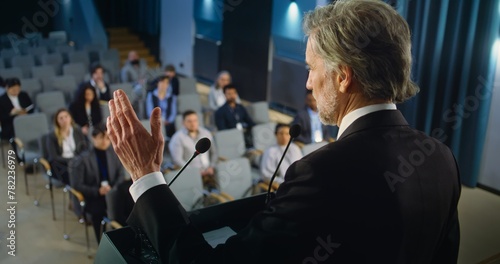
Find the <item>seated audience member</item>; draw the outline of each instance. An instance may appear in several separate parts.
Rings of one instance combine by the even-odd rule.
[[[162,114],[162,120],[165,127],[167,136],[170,137],[175,133],[175,118],[177,114],[177,97],[172,94],[172,89],[170,85],[168,76],[163,75],[157,78],[156,83],[156,88],[152,91],[148,93],[146,100],[146,109],[147,117],[149,118],[151,113],[155,107],[160,107]]]
[[[74,100],[70,105],[69,109],[71,114],[74,119],[75,123],[79,125],[84,135],[89,135],[89,129],[92,128],[93,124],[99,124],[102,120],[102,115],[100,106],[96,95],[95,90],[89,83],[86,83],[79,92],[79,93]]]
[[[207,129],[200,127],[197,113],[191,110],[188,110],[183,113],[183,127],[173,135],[169,143],[169,149],[174,165],[180,167],[184,165],[194,153],[196,143],[202,138],[206,137],[213,142],[213,138],[211,134]],[[209,188],[216,188],[215,173],[214,168],[218,159],[215,144],[212,144],[208,152],[202,154],[191,162],[190,166],[197,168],[200,170],[203,180],[204,185]]]
[[[245,135],[245,142],[247,147],[252,147],[252,140],[251,129],[255,124],[249,115],[244,106],[238,103],[237,102],[238,94],[236,86],[232,84],[228,84],[223,89],[226,101],[215,113],[215,119],[216,125],[218,130],[223,130],[237,128],[243,131]]]
[[[222,106],[226,102],[226,98],[224,94],[223,88],[232,82],[232,78],[230,73],[227,71],[221,71],[217,76],[215,81],[214,83],[210,88],[208,96],[208,100],[209,106],[211,110],[215,111]],[[238,96],[235,102],[240,103],[240,99]]]
[[[299,111],[292,122],[292,124],[299,124],[301,127],[301,134],[294,140],[303,144],[307,144],[324,141],[332,141],[333,139],[330,135],[330,131],[326,125],[322,124],[319,118],[317,106],[316,101],[312,94],[312,90],[307,90],[305,104],[306,102],[306,106],[303,110]]]
[[[138,85],[144,86],[145,85],[148,68],[145,62],[141,60],[138,54],[135,50],[131,50],[128,55],[128,59],[124,66],[122,67],[120,76],[121,78],[121,82],[134,83],[135,85],[140,84]]]
[[[177,96],[179,95],[180,87],[179,80],[177,76],[175,67],[171,64],[170,64],[165,67],[165,75],[169,77],[170,81],[170,85],[172,86],[172,91],[173,95]]]
[[[274,173],[286,147],[290,139],[289,129],[290,131],[290,125],[286,124],[277,124],[275,129],[275,133],[277,141],[277,144],[266,149],[262,157],[260,165],[260,169],[262,180],[265,182],[269,182],[271,179]],[[273,182],[275,182],[279,184],[283,183],[285,173],[290,165],[303,157],[302,153],[299,147],[293,143],[291,143],[287,152],[281,164],[277,174]]]
[[[69,179],[67,167],[70,160],[84,151],[88,149],[87,139],[81,130],[79,126],[75,124],[71,115],[68,110],[63,108],[58,110],[54,116],[53,125],[54,125],[54,129],[47,137],[45,142],[48,156],[47,158],[51,166],[53,176],[65,184],[69,184]]]
[[[108,84],[104,80],[104,76],[105,70],[103,66],[99,64],[92,64],[90,71],[91,75],[91,79],[87,82],[83,82],[79,87],[76,93],[76,95],[80,93],[81,90],[89,86],[89,85],[94,88],[98,100],[108,101],[112,98],[110,89]]]
[[[85,208],[85,212],[91,215],[91,221],[93,225],[96,238],[99,243],[100,236],[101,221],[107,214],[107,208],[105,196],[111,189],[116,188],[124,179],[124,168],[110,144],[105,125],[101,123],[95,126],[92,132],[92,144],[91,148],[73,159],[70,163],[70,178],[71,186],[84,195],[86,204]]]
[[[21,81],[17,78],[9,78],[5,80],[6,91],[0,98],[0,121],[2,129],[1,130],[1,139],[8,140],[14,136],[13,121],[15,117],[29,113],[33,113],[33,106],[32,101],[27,93],[21,90]]]

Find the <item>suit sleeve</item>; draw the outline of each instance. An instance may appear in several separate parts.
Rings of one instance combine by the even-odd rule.
[[[226,126],[226,122],[224,118],[224,109],[222,108],[223,106],[222,107],[218,109],[215,113],[215,122],[218,130],[224,130],[229,128]]]
[[[80,156],[80,157],[73,159],[70,163],[70,182],[73,188],[74,188],[83,194],[87,198],[97,198],[99,195],[99,187],[95,186],[87,185],[85,182],[85,178],[96,172],[89,171],[84,160],[84,159],[89,157],[84,157]]]
[[[316,236],[311,234],[304,235],[303,229],[314,229],[315,220],[308,216],[315,212],[320,212],[320,195],[310,195],[317,192],[317,183],[313,183],[311,166],[305,163],[294,163],[288,172],[286,177],[300,176],[299,181],[285,181],[278,191],[277,197],[266,210],[259,213],[251,220],[248,226],[232,237],[224,244],[213,249],[206,243],[201,234],[191,223],[184,210],[168,187],[163,184],[152,188],[139,197],[127,222],[131,226],[138,228],[144,232],[160,256],[162,263],[291,263],[311,253],[313,249],[304,245],[316,243]]]

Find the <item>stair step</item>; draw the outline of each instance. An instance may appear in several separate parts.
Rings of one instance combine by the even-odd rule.
[[[110,48],[114,48],[118,50],[131,50],[144,49],[146,48],[143,42],[138,42],[136,43],[110,43]]]
[[[138,36],[134,35],[126,35],[118,36],[110,35],[109,40],[110,43],[130,42],[142,42],[140,38]]]
[[[128,54],[131,50],[135,50],[138,54],[140,58],[145,60],[148,66],[154,68],[159,67],[159,63],[156,61],[155,57],[151,55],[150,50],[146,46],[139,36],[133,33],[127,28],[122,28],[108,28],[106,29],[109,34],[108,40],[109,42],[109,48],[113,48],[118,50],[120,59],[122,66],[127,60]]]
[[[119,34],[124,33],[130,33],[129,29],[125,27],[118,27],[114,28],[106,28],[106,31],[110,33],[111,34],[115,34],[115,33]]]

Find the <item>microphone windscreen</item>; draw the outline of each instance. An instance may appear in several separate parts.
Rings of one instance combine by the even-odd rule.
[[[301,132],[301,126],[299,124],[295,124],[291,126],[289,132],[289,136],[290,134],[291,138],[295,138],[299,136]]]
[[[204,137],[206,138],[202,138],[196,143],[195,148],[196,152],[197,152],[200,154],[204,153],[210,149],[211,145],[211,141],[208,138]]]

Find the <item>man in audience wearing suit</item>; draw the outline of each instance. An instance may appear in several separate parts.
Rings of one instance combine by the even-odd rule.
[[[1,139],[8,140],[14,136],[13,121],[15,117],[29,113],[33,113],[34,109],[32,102],[29,96],[25,91],[21,91],[21,81],[17,78],[9,78],[5,80],[6,91],[0,98],[0,121],[2,129],[1,132]]]
[[[110,141],[107,134],[105,125],[102,123],[95,126],[92,131],[92,146],[89,151],[84,152],[70,161],[69,167],[70,171],[70,183],[72,187],[83,194],[86,203],[85,212],[91,215],[91,221],[93,225],[96,238],[99,243],[100,236],[101,221],[107,214],[107,208],[105,196],[114,188],[118,188],[119,184],[124,180],[124,169],[114,150],[110,146]]]
[[[368,0],[338,1],[307,13],[304,20],[304,30],[309,37],[306,49],[306,62],[311,67],[306,87],[314,93],[322,123],[340,126],[338,140],[319,149],[291,165],[273,200],[252,218],[247,226],[222,244],[212,249],[192,223],[167,185],[160,171],[163,147],[160,125],[160,109],[155,109],[151,118],[151,135],[146,131],[132,111],[130,104],[122,91],[117,92],[114,100],[110,102],[111,116],[108,120],[111,141],[118,155],[134,180],[130,190],[136,203],[128,222],[138,232],[146,235],[163,263],[456,263],[459,245],[459,228],[457,206],[460,194],[460,183],[458,167],[450,149],[440,142],[410,127],[394,104],[412,98],[419,90],[411,80],[411,42],[408,24],[391,6],[382,1]]]
[[[216,125],[218,130],[223,130],[232,129],[236,128],[244,132],[246,146],[249,147],[253,146],[252,140],[251,129],[255,124],[248,113],[243,105],[237,103],[238,94],[236,86],[233,84],[229,84],[222,88],[227,101],[215,112],[215,119]]]
[[[334,140],[331,137],[327,126],[321,123],[318,112],[316,100],[313,96],[311,90],[307,90],[305,103],[306,103],[305,109],[299,111],[292,122],[292,124],[299,124],[301,127],[301,134],[295,139],[295,143],[298,143],[302,145],[305,144],[315,143],[323,141],[330,141]]]
[[[90,84],[91,86],[95,88],[98,100],[107,101],[111,100],[111,93],[109,85],[104,80],[104,76],[105,70],[103,66],[99,64],[96,63],[92,65],[90,70],[91,78],[88,82],[85,82],[81,84],[75,94],[75,98],[79,93],[80,91]]]

